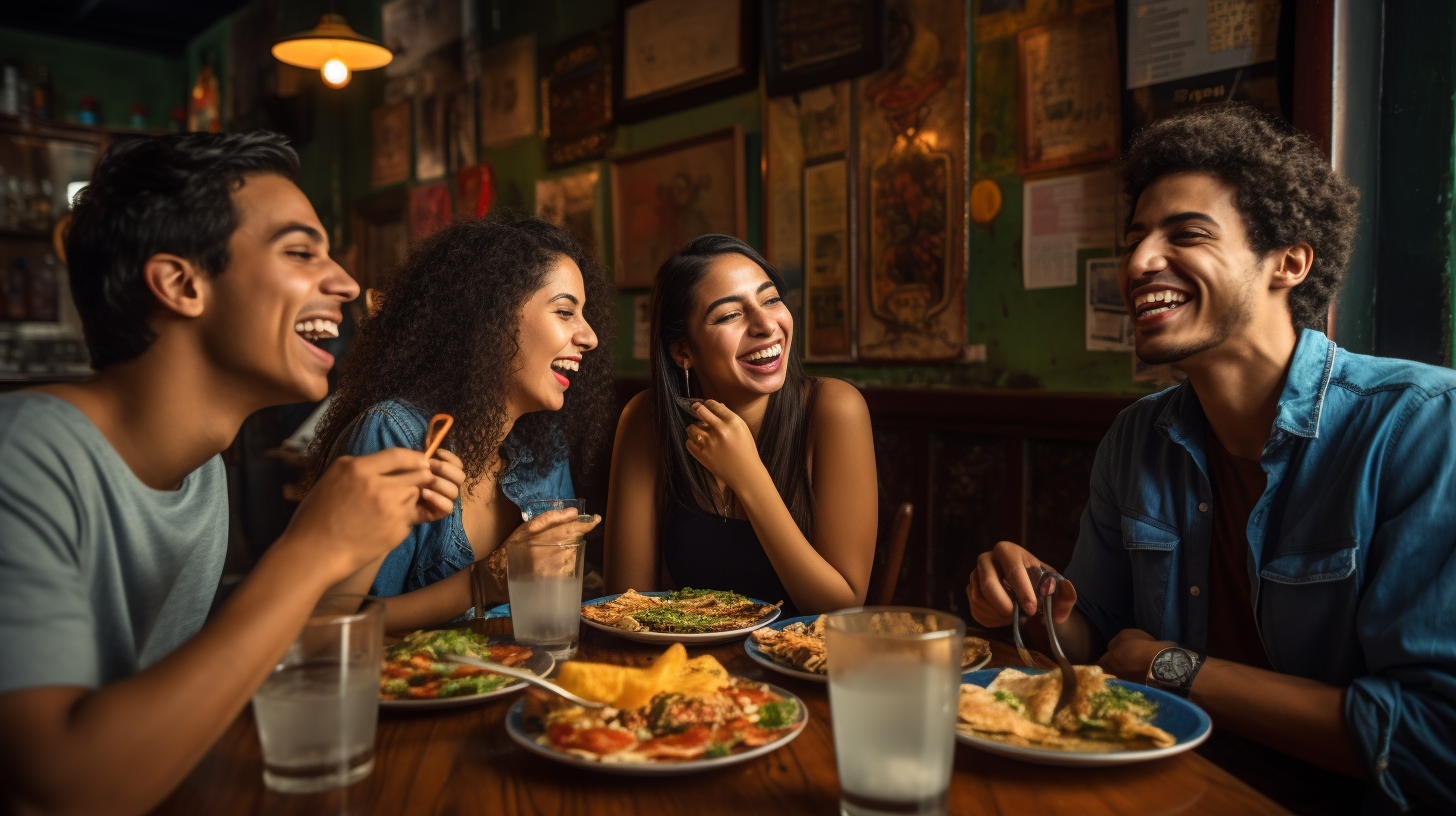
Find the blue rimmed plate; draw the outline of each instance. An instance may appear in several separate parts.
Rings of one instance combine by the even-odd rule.
[[[1103,767],[1142,762],[1171,756],[1190,750],[1205,741],[1211,733],[1211,722],[1207,714],[1196,705],[1174,694],[1134,683],[1113,679],[1108,682],[1142,693],[1159,707],[1152,724],[1167,732],[1177,740],[1175,744],[1165,748],[1098,753],[1069,751],[1013,745],[995,740],[957,731],[958,741],[989,753],[1036,764],[1069,767]],[[987,687],[1003,669],[987,669],[963,674],[961,683]],[[1019,668],[1028,674],[1044,673],[1041,669]]]
[[[827,674],[806,671],[777,661],[763,651],[751,635],[750,635],[744,639],[744,650],[750,658],[767,668],[785,675],[814,682],[823,683],[827,682]],[[780,631],[789,625],[797,622],[808,625],[817,620],[818,615],[811,615],[778,620],[766,625],[764,628]]]
[[[781,609],[774,608],[765,616],[749,626],[718,632],[696,633],[687,633],[633,632],[615,628],[583,617],[582,622],[586,625],[628,640],[645,643],[667,643],[702,644],[729,641],[744,637],[751,631],[772,623],[780,617]],[[584,602],[583,607],[604,604],[616,599],[621,594],[615,594]],[[639,594],[660,598],[664,598],[672,593],[664,591],[639,592]],[[755,598],[747,599],[761,606],[771,605]]]
[[[523,690],[526,686],[525,681],[513,680],[500,688],[486,693],[450,697],[419,699],[379,699],[380,709],[406,711],[419,711],[449,709],[468,706],[507,696]],[[518,666],[543,677],[547,676],[555,669],[556,663],[550,654],[540,649],[533,649],[531,656]],[[515,643],[512,639],[502,636],[493,636],[487,641],[492,644],[503,643]]]

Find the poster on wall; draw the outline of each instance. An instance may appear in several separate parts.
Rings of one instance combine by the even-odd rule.
[[[769,96],[779,96],[854,78],[883,67],[886,24],[885,0],[767,0],[764,6],[763,35],[766,51],[764,63],[766,89]]]
[[[803,278],[803,208],[802,179],[805,162],[844,155],[849,152],[852,96],[851,82],[844,81],[798,93],[766,100],[764,134],[766,156],[764,182],[765,257],[781,272],[791,289],[801,287]]]
[[[619,9],[617,68],[614,77],[618,119],[624,122],[640,121],[756,88],[758,79],[757,0],[627,0]]]
[[[736,126],[634,154],[614,161],[611,168],[612,214],[614,237],[614,277],[618,289],[650,288],[659,266],[692,239],[707,233],[721,233],[747,240],[747,226],[743,132]]]
[[[394,77],[405,76],[415,72],[432,53],[459,40],[463,25],[461,0],[394,0],[381,7],[383,30],[382,44],[393,53],[394,58],[385,68],[386,76]]]
[[[587,171],[550,179],[541,179],[536,182],[536,214],[543,219],[564,228],[574,236],[589,254],[598,255],[599,239],[598,195],[600,172],[594,168]]]
[[[446,171],[446,148],[445,113],[446,99],[434,93],[427,92],[415,98],[415,180],[428,180],[443,176]]]
[[[600,30],[582,36],[544,52],[541,58],[541,136],[543,140],[547,166],[555,168],[603,156],[614,142],[613,95],[611,76],[610,33]]]
[[[437,230],[450,222],[452,215],[451,199],[449,187],[444,183],[435,183],[416,187],[410,191],[409,212],[410,232],[411,240],[416,242],[428,237]]]
[[[410,107],[408,102],[377,107],[372,113],[371,185],[375,187],[385,186],[405,181],[410,177]]]
[[[534,36],[529,34],[482,52],[479,60],[480,72],[480,123],[481,145],[485,150],[505,147],[536,134],[536,49]]]
[[[1127,24],[1128,42],[1126,53],[1127,88],[1132,89],[1271,61],[1276,59],[1281,0],[1143,0],[1129,9]]]
[[[959,359],[966,340],[964,226],[965,147],[964,82],[965,7],[962,0],[905,0],[890,3],[891,31],[898,32],[887,49],[893,60],[880,72],[857,80],[858,164],[862,282],[858,284],[858,354],[860,359],[903,360]]]
[[[447,135],[447,170],[452,173],[475,164],[477,160],[476,121],[474,100],[475,94],[467,88],[463,87],[452,92],[445,97],[448,105],[445,112],[445,128]]]
[[[810,164],[803,170],[803,228],[806,347],[805,359],[813,361],[852,360],[853,342],[852,326],[853,308],[850,280],[851,240],[849,201],[849,163],[839,157]]]
[[[1120,118],[1116,31],[1112,9],[1102,11],[1021,32],[1018,38],[1018,80],[1020,124],[1019,171],[1024,174],[1067,168],[1113,160],[1120,152]]]
[[[1135,349],[1133,326],[1123,301],[1119,280],[1120,258],[1089,258],[1086,263],[1085,308],[1085,348],[1090,351],[1116,351],[1129,352]]]
[[[1077,251],[1085,249],[1114,249],[1116,245],[1116,230],[1120,191],[1116,177],[1111,170],[1104,169],[1095,172],[1024,182],[1022,201],[1022,265],[1024,286],[1027,290],[1076,286],[1078,278]]]

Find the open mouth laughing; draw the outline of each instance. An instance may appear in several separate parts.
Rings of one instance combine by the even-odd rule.
[[[338,318],[311,318],[294,323],[294,332],[312,352],[327,364],[332,365],[334,359],[332,355],[317,344],[321,341],[335,339],[339,337]]]
[[[572,375],[579,372],[581,357],[564,357],[553,360],[551,364],[552,374],[563,388],[569,387]]]
[[[770,373],[775,371],[780,367],[783,357],[783,341],[777,341],[770,344],[756,348],[737,358],[741,365],[750,370],[759,373]]]
[[[1162,288],[1138,293],[1133,297],[1133,305],[1135,316],[1139,320],[1172,313],[1193,299],[1192,295],[1173,289]]]

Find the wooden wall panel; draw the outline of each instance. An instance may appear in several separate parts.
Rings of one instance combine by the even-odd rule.
[[[1005,511],[1008,495],[1015,488],[1007,482],[1007,447],[1002,439],[992,435],[949,432],[930,433],[930,477],[928,511],[930,526],[930,546],[924,565],[930,591],[920,601],[923,605],[952,611],[964,617],[968,616],[965,593],[966,579],[978,556],[1012,534],[1007,528]]]
[[[1068,440],[1034,440],[1026,442],[1026,513],[1024,545],[1044,561],[1059,570],[1063,570],[1070,558],[1078,533],[1082,513],[1089,496],[1091,471],[1098,443]]]

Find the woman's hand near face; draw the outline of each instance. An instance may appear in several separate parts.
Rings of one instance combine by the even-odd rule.
[[[686,448],[693,457],[734,492],[741,492],[754,480],[768,476],[757,449],[755,439],[744,421],[724,405],[714,400],[707,400],[695,404],[693,411],[702,421],[687,428]]]

